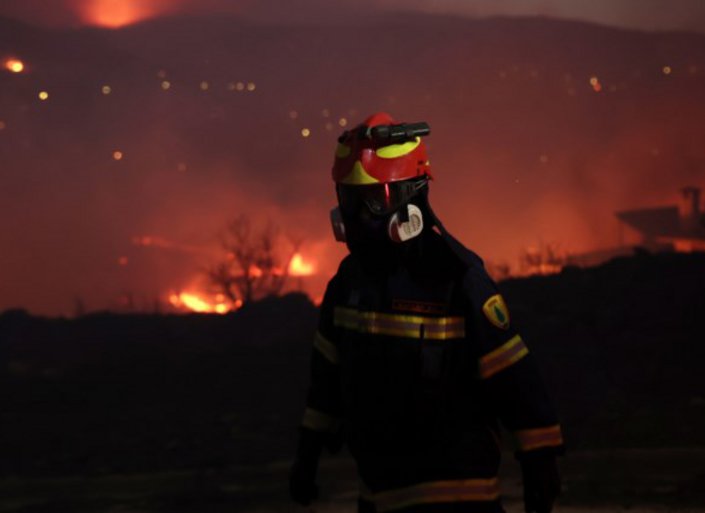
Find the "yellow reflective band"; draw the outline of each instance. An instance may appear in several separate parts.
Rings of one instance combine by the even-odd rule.
[[[527,451],[543,447],[553,447],[562,445],[563,441],[560,426],[556,424],[551,426],[540,428],[520,430],[513,433],[517,446],[520,451]]]
[[[339,362],[337,349],[334,344],[325,338],[321,333],[317,331],[314,338],[314,347],[327,359],[332,363],[336,364]]]
[[[381,492],[372,495],[372,500],[375,504],[378,512],[385,512],[421,504],[444,503],[470,501],[493,501],[499,499],[499,480],[495,477],[487,479],[467,479],[426,482],[403,488]]]
[[[351,147],[343,144],[339,143],[336,148],[335,156],[338,158],[342,159],[348,157],[351,153]]]
[[[481,378],[486,379],[517,362],[528,353],[528,349],[519,335],[515,335],[506,343],[479,359],[479,374]]]
[[[352,171],[346,176],[342,179],[340,183],[354,185],[366,185],[370,184],[379,183],[379,181],[367,173],[359,159],[354,164]]]
[[[337,307],[334,312],[334,325],[359,332],[410,338],[420,338],[441,340],[455,338],[461,338],[465,336],[465,323],[463,317],[427,317],[407,315],[399,315],[374,312],[363,312],[349,308]]]
[[[326,432],[332,432],[337,431],[340,425],[340,421],[336,418],[314,409],[310,408],[306,408],[302,421],[302,426],[315,431]]]
[[[399,144],[395,144],[378,148],[375,152],[378,157],[388,159],[397,158],[408,154],[418,147],[421,141],[420,137],[416,137],[415,140]]]

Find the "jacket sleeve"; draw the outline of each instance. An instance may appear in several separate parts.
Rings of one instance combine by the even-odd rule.
[[[464,290],[469,303],[468,322],[477,363],[477,377],[480,381],[491,411],[511,433],[518,459],[536,451],[560,454],[564,451],[562,434],[556,413],[539,372],[538,366],[525,342],[513,326],[505,303],[495,284],[482,267],[474,267],[467,272],[464,282]]]
[[[328,439],[336,438],[340,430],[341,404],[339,358],[336,329],[333,324],[333,311],[335,303],[337,280],[335,276],[328,284],[321,307],[318,327],[312,342],[310,385],[308,390],[306,407],[301,424],[302,429],[310,430],[323,435]]]

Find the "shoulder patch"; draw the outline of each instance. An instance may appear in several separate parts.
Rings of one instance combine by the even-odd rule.
[[[509,328],[509,313],[505,303],[501,295],[499,294],[495,294],[488,299],[484,304],[482,308],[483,312],[489,321],[495,326],[505,330]]]

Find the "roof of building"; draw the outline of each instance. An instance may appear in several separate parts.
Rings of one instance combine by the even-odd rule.
[[[640,232],[646,237],[659,238],[672,238],[705,239],[705,219],[701,218],[699,222],[685,219],[681,217],[677,206],[661,207],[623,211],[614,213],[621,221]]]

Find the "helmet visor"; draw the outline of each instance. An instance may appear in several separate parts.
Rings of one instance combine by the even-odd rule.
[[[351,185],[339,184],[337,188],[339,203],[342,211],[351,215],[357,214],[364,205],[372,214],[380,216],[391,214],[407,203],[426,185],[428,180],[424,178],[420,180],[408,180],[381,184],[361,185]]]

